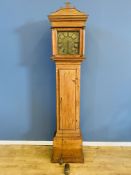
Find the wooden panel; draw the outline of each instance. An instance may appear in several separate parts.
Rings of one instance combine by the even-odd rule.
[[[76,117],[75,119],[76,115],[76,70],[70,69],[60,69],[59,72],[59,78],[60,94],[59,99],[60,97],[60,129],[66,130],[68,129],[75,130],[76,126],[76,121],[75,123]]]
[[[76,22],[72,21],[62,21],[60,24],[60,20],[58,23],[58,21],[54,21],[53,23],[52,21],[52,27],[84,27],[86,25],[85,22],[86,21],[74,21]]]
[[[52,49],[53,55],[56,55],[57,53],[57,48],[56,43],[57,37],[57,33],[56,29],[52,29]]]

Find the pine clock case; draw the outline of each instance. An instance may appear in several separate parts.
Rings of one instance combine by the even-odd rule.
[[[65,8],[62,8],[55,12],[49,15],[49,19],[51,23],[52,37],[52,58],[56,64],[56,112],[57,122],[56,131],[53,141],[52,162],[56,163],[62,160],[63,162],[82,163],[84,162],[84,158],[82,148],[82,138],[80,128],[80,69],[81,63],[84,59],[85,45],[85,23],[88,17],[85,13],[81,12],[75,8],[70,7],[68,3]],[[79,46],[77,54],[59,54],[58,39],[59,41],[58,34],[60,32],[79,32]]]

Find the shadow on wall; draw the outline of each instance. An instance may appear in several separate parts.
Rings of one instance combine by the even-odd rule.
[[[50,60],[51,52],[51,40],[50,27],[48,23],[48,21],[39,21],[41,22],[28,23],[24,25],[17,30],[17,34],[18,33],[20,38],[21,52],[21,65],[27,67],[29,72],[29,77],[27,78],[29,81],[29,88],[30,108],[31,118],[29,132],[24,135],[22,139],[39,140],[51,140],[55,129],[55,113],[55,64]]]

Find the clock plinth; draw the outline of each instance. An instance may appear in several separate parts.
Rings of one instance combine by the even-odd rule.
[[[83,163],[84,161],[84,157],[82,149],[82,138],[80,137],[73,137],[71,136],[70,138],[56,137],[58,136],[54,137],[53,150],[52,155],[52,159],[50,160],[54,163],[59,163],[62,158],[63,162],[68,163]]]
[[[81,12],[75,8],[73,8],[66,4],[66,7],[59,10],[49,15],[49,19],[51,23],[52,29],[52,49],[53,51],[52,58],[56,63],[56,108],[57,122],[56,133],[53,140],[53,148],[52,157],[51,161],[55,163],[62,161],[68,163],[84,163],[84,158],[82,148],[82,138],[80,130],[80,69],[81,63],[84,59],[85,31],[85,23],[87,19],[87,15]]]

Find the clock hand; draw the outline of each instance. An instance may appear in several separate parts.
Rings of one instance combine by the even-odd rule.
[[[69,54],[69,40],[67,40],[67,54]]]

